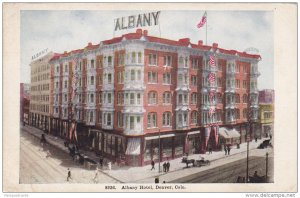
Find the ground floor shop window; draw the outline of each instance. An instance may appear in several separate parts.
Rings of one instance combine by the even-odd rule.
[[[162,156],[164,158],[171,158],[172,156],[172,138],[165,138],[162,140],[163,146],[162,144],[163,149]]]
[[[201,144],[200,140],[201,142],[200,138],[200,134],[196,134],[198,135],[192,135],[188,136],[189,152],[189,154],[193,154],[200,153],[200,142]]]
[[[175,137],[174,138],[174,144],[175,152],[175,156],[183,155],[183,151],[184,145],[185,136],[177,136]]]
[[[144,161],[150,161],[151,159],[151,140],[147,140],[149,141],[145,141],[144,152]]]
[[[159,140],[157,139],[153,140],[152,141],[152,159],[154,160],[158,160],[159,158]]]

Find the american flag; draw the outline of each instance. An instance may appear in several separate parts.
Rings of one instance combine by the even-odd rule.
[[[214,83],[215,81],[215,74],[211,73],[208,75],[208,79],[210,83]]]
[[[74,58],[72,61],[72,66],[73,68],[72,73],[73,73],[72,78],[72,89],[71,100],[74,104],[76,92],[76,86],[78,82],[78,74],[77,76],[76,71],[78,60],[80,58]],[[75,112],[75,108],[76,107],[72,108],[72,118]]]
[[[215,60],[213,55],[210,55],[210,59],[209,63],[211,66],[215,66]]]
[[[209,112],[209,114],[210,118],[213,114],[214,112],[215,114],[215,107],[210,107]]]
[[[200,28],[206,23],[207,17],[207,13],[206,11],[202,17],[201,21],[198,23],[197,27]]]

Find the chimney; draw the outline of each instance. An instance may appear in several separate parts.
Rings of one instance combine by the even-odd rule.
[[[144,36],[148,36],[148,30],[144,30],[143,33]]]
[[[90,42],[89,41],[88,46],[91,46],[93,44]]]
[[[213,48],[218,48],[218,43],[213,43]]]
[[[198,42],[198,46],[202,46],[203,44],[203,40],[199,40]]]
[[[188,38],[183,38],[178,40],[180,41],[178,42],[185,43],[190,43],[190,39]]]
[[[136,32],[137,34],[142,35],[142,29],[137,29]]]

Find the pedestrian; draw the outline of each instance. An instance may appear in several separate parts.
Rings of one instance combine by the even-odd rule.
[[[255,141],[256,143],[258,138],[256,137],[255,137]]]
[[[170,164],[168,160],[166,166],[166,171],[169,172],[170,166]]]
[[[108,162],[108,170],[111,170],[112,168],[112,163],[110,162]]]
[[[227,149],[225,145],[224,147],[225,155],[227,155]]]
[[[155,171],[155,166],[154,168],[155,164],[154,160],[152,160],[151,163],[152,168],[150,169],[153,170],[154,169]]]
[[[103,167],[103,157],[101,155],[99,161],[101,168]]]
[[[163,164],[163,172],[167,172],[167,165],[165,161]]]
[[[209,147],[209,154],[212,154],[212,147]]]
[[[69,179],[73,179],[71,177],[71,172],[69,168],[68,167],[68,172],[67,181],[69,181]]]
[[[227,148],[228,155],[230,155],[230,151],[231,149],[229,145]]]

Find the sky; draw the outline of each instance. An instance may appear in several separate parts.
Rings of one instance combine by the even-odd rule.
[[[97,45],[100,41],[105,40],[128,33],[135,32],[136,29],[114,31],[114,20],[117,18],[151,12],[156,10],[121,11],[37,11],[26,10],[21,12],[21,82],[30,83],[30,64],[33,55],[45,49],[49,51],[60,53],[77,49],[84,48],[90,42]],[[243,51],[249,47],[258,49],[262,59],[258,65],[261,75],[258,79],[258,89],[274,89],[274,56],[273,11],[207,11],[207,44],[218,43],[219,48]],[[205,11],[204,10],[190,11],[161,11],[159,18],[160,25],[149,27],[142,27],[148,30],[148,35],[155,36],[175,40],[183,38],[190,38],[191,42],[197,44],[200,39],[205,43],[205,26],[198,30],[197,25],[201,19]]]

